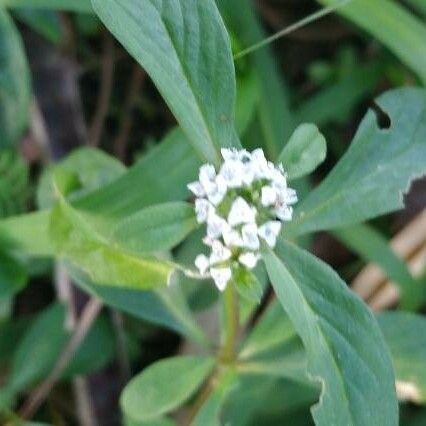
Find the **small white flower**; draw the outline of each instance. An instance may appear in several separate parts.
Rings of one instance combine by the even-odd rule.
[[[202,198],[199,198],[195,200],[195,209],[197,221],[199,223],[205,223],[210,215],[213,208],[213,206],[207,200]]]
[[[216,240],[212,242],[212,250],[210,258],[210,263],[211,265],[226,261],[230,259],[232,255],[231,251],[226,247],[220,242],[220,241]]]
[[[204,189],[200,182],[196,181],[187,185],[188,189],[197,197],[204,197],[206,194]]]
[[[220,170],[219,175],[224,181],[229,188],[237,188],[242,186],[243,182],[244,170],[243,165],[241,162],[234,160],[227,160],[223,165]]]
[[[276,214],[279,219],[283,221],[288,221],[292,220],[293,211],[292,207],[283,204],[276,210]]]
[[[208,268],[210,267],[210,263],[208,257],[202,254],[200,255],[198,255],[195,260],[195,265],[199,270],[201,275],[206,276],[207,274]]]
[[[222,176],[217,176],[215,183],[212,187],[211,185],[210,191],[206,194],[209,200],[213,205],[217,206],[222,201],[226,194],[228,189],[227,185],[225,181]]]
[[[224,291],[226,287],[232,276],[232,273],[231,268],[227,267],[229,268],[211,268],[210,270],[210,274],[219,290]]]
[[[216,176],[216,172],[214,166],[209,164],[204,164],[206,165],[201,166],[199,173],[199,181],[202,186],[204,190],[207,194],[213,190],[214,190],[216,184],[215,182]]]
[[[195,264],[203,277],[211,276],[217,286],[222,292],[232,278],[232,269],[235,264],[247,269],[254,269],[259,259],[260,238],[264,240],[272,249],[275,245],[283,222],[291,220],[293,215],[292,205],[298,201],[296,191],[287,187],[287,176],[282,165],[276,166],[266,159],[262,149],[256,149],[252,153],[242,150],[223,148],[221,152],[224,162],[217,172],[213,165],[206,164],[200,168],[199,181],[190,183],[187,188],[196,196],[195,207],[198,223],[207,223],[207,233],[202,242],[211,248],[209,257],[202,254],[196,257]],[[277,220],[262,219],[274,216]]]
[[[212,211],[208,216],[207,221],[207,236],[212,239],[215,239],[221,236],[223,232],[228,226],[228,224],[225,219],[222,218]]]
[[[240,255],[238,259],[241,264],[245,266],[249,269],[253,269],[256,265],[259,259],[259,256],[251,252],[245,252]]]
[[[241,233],[242,235],[242,244],[241,246],[252,250],[256,250],[260,248],[260,243],[258,237],[258,229],[256,224],[247,224],[242,227]]]
[[[286,203],[286,204],[290,205],[294,204],[298,202],[298,199],[297,194],[295,190],[291,188],[287,188],[285,192],[281,195],[281,199],[282,203]]]
[[[263,239],[264,239],[268,246],[272,248],[275,246],[277,238],[280,232],[281,228],[281,222],[277,221],[269,221],[259,227],[258,231],[258,235]]]
[[[243,245],[243,241],[241,236],[239,232],[233,229],[229,226],[228,227],[224,229],[222,233],[223,239],[227,247],[240,247]]]
[[[261,202],[264,207],[272,206],[273,205],[277,202],[278,194],[277,190],[274,188],[270,186],[264,186],[261,191]]]
[[[226,163],[226,161],[232,161],[239,160],[239,157],[238,150],[234,148],[222,148],[221,150],[221,154]]]
[[[245,223],[254,223],[256,216],[256,209],[250,206],[242,197],[238,197],[233,203],[230,211],[228,217],[228,222],[230,226],[234,226],[239,225]]]
[[[282,191],[288,190],[287,189],[287,181],[286,177],[282,172],[275,168],[273,168],[270,173],[270,178],[272,181],[272,186]]]

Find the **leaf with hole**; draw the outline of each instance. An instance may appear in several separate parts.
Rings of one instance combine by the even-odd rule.
[[[390,91],[376,99],[377,104],[390,119],[390,128],[379,129],[375,113],[370,109],[361,124],[347,152],[323,182],[302,201],[296,209],[294,220],[286,225],[284,231],[287,236],[293,236],[315,231],[332,229],[361,222],[380,215],[403,208],[403,193],[407,191],[412,181],[426,173],[426,90],[414,88],[406,88]]]

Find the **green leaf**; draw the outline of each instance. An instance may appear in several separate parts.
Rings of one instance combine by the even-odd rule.
[[[21,263],[17,261],[14,257],[4,252],[0,251],[0,299],[11,296],[21,290],[25,285],[27,281],[27,274],[25,269]]]
[[[116,218],[124,217],[150,205],[185,199],[188,195],[187,183],[192,181],[196,178],[200,162],[192,148],[179,129],[175,129],[167,135],[164,141],[151,150],[126,173],[106,186],[92,192],[76,200],[74,204],[77,208]],[[0,222],[0,236],[33,255],[46,256],[54,256],[55,250],[48,233],[50,211],[42,211],[27,215],[15,217]],[[75,175],[72,169],[70,174]]]
[[[104,23],[130,53],[147,71],[176,117],[180,125],[195,148],[204,160],[214,163],[220,163],[219,148],[223,146],[239,146],[234,126],[235,82],[235,74],[229,38],[219,13],[213,0],[173,0],[165,2],[154,0],[142,0],[129,2],[128,0],[92,0],[94,9]]]
[[[137,253],[145,253],[170,250],[184,239],[197,225],[194,208],[192,204],[174,202],[148,207],[136,213],[121,220],[112,230],[111,237],[114,241],[127,250]]]
[[[300,424],[295,422],[295,412],[299,409],[304,408],[315,401],[318,397],[318,393],[310,388],[290,381],[266,376],[256,375],[242,376],[239,379],[239,386],[237,390],[231,394],[225,406],[223,417],[223,424],[229,424],[233,426],[260,425],[285,425],[294,426]],[[309,411],[306,410],[304,418],[300,425],[307,426],[312,424],[309,418]],[[265,420],[271,416],[275,417],[275,421],[266,424]]]
[[[392,250],[387,240],[373,228],[367,225],[360,225],[362,224],[335,230],[333,234],[346,245],[353,250],[368,262],[373,262],[380,266],[387,276],[400,286],[402,307],[409,309],[415,309],[420,307],[424,301],[424,290],[422,285],[413,278],[406,265]]]
[[[30,101],[30,75],[23,44],[18,31],[8,13],[0,8],[0,148],[10,147],[16,144],[23,133],[27,125]]]
[[[32,255],[37,256],[53,256],[55,249],[49,237],[49,230],[48,230],[50,211],[41,211],[24,215],[11,217],[4,220],[0,220],[0,241],[8,246],[23,250]]]
[[[15,392],[19,392],[28,386],[33,384],[48,374],[58,357],[67,339],[67,334],[65,328],[65,309],[63,305],[57,304],[53,304],[42,312],[27,331],[17,347],[13,357],[9,379],[7,387]]]
[[[91,5],[90,0],[0,0],[0,6],[3,6],[13,8],[32,8],[49,9],[69,11],[78,12],[93,12]]]
[[[149,366],[141,373],[135,377],[128,383],[123,392],[120,399],[121,408],[128,418],[135,421],[148,421],[152,420],[175,409],[188,400],[201,385],[213,369],[214,361],[211,357],[181,356],[161,360]]]
[[[239,354],[239,359],[243,360],[255,357],[264,352],[268,351],[294,339],[297,335],[293,325],[281,306],[278,302],[273,302],[259,320],[246,339]]]
[[[170,281],[171,274],[175,268],[172,264],[154,259],[136,256],[126,252],[114,245],[101,234],[96,231],[96,224],[100,218],[74,209],[61,195],[60,200],[51,213],[50,234],[57,250],[57,254],[69,260],[88,274],[93,281],[100,283],[109,282],[115,286],[119,287],[141,289],[150,289],[167,285]]]
[[[40,209],[50,208],[56,201],[53,184],[53,178],[58,179],[58,172],[62,175],[64,179],[67,178],[70,189],[66,194],[71,200],[75,200],[91,193],[96,190],[116,181],[121,176],[125,174],[126,170],[124,165],[114,158],[97,149],[88,147],[84,147],[75,150],[63,160],[55,165],[50,167],[45,170],[40,180],[37,191],[37,202]]]
[[[15,348],[25,332],[29,324],[29,320],[20,317],[18,318],[14,318],[7,321],[2,321],[0,324],[0,365],[5,365],[9,362],[12,357]]]
[[[10,149],[0,150],[0,217],[6,217],[23,212],[26,208],[26,204],[28,193],[28,174],[29,176],[28,166],[20,156],[17,151]]]
[[[401,5],[392,0],[356,0],[338,9],[338,12],[365,30],[379,40],[387,47],[404,63],[414,71],[426,85],[426,47],[424,41],[426,38],[426,26],[417,18]],[[322,5],[329,6],[335,4],[336,0],[318,0]]]
[[[133,316],[165,327],[175,331],[204,346],[209,343],[203,332],[197,324],[188,307],[179,285],[174,284],[166,289],[157,289],[154,291],[143,291],[121,288],[117,288],[107,282],[103,283],[94,283],[83,273],[71,265],[67,265],[67,269],[74,282],[87,292],[102,299],[106,304],[115,308],[123,311]]]
[[[422,316],[403,312],[386,312],[378,315],[378,321],[391,352],[397,380],[409,386],[412,401],[426,405],[426,318]]]
[[[239,62],[247,59],[257,76],[259,92],[258,112],[266,149],[269,157],[275,160],[294,129],[294,119],[290,111],[288,98],[285,87],[279,74],[278,67],[270,49],[266,47],[255,52],[249,57],[237,60],[237,67]],[[253,5],[245,0],[217,0],[218,6],[228,26],[238,37],[245,47],[252,45],[265,38],[265,33],[258,22]]]
[[[391,91],[379,97],[376,102],[389,117],[391,123],[389,129],[379,129],[374,111],[370,110],[362,122],[349,149],[340,161],[318,188],[313,191],[297,207],[294,220],[285,226],[286,235],[293,236],[315,231],[332,229],[360,222],[404,207],[402,193],[406,192],[412,180],[423,175],[426,171],[426,91],[421,89],[407,88]]]
[[[35,31],[37,32],[51,42],[56,44],[60,42],[64,36],[64,30],[59,16],[56,12],[49,10],[27,9],[27,8],[15,10],[13,14],[17,19],[26,24]]]
[[[312,172],[325,160],[327,148],[326,140],[315,125],[311,124],[301,124],[294,132],[278,158],[278,162],[283,164],[285,170],[288,175],[289,180],[300,178]]]
[[[263,255],[269,276],[277,297],[292,321],[306,349],[308,360],[308,374],[312,380],[319,381],[322,385],[322,391],[319,403],[311,409],[316,425],[349,425],[370,426],[398,425],[398,412],[391,359],[377,323],[367,307],[351,292],[332,269],[308,253],[301,250],[290,244],[279,241],[276,248],[276,254],[267,248]]]

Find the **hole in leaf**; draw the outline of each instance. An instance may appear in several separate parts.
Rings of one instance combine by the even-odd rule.
[[[374,103],[373,104],[371,108],[372,108],[376,115],[377,124],[379,128],[383,130],[388,129],[390,129],[392,123],[390,117],[378,104]]]

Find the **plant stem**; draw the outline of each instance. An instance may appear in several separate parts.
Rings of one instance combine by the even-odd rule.
[[[222,312],[223,318],[222,322],[224,329],[224,336],[223,343],[218,353],[216,369],[206,382],[196,398],[194,403],[189,411],[185,425],[190,425],[204,404],[215,389],[219,382],[223,369],[221,366],[231,364],[236,360],[236,346],[239,329],[239,313],[238,298],[234,284],[229,284],[223,294],[222,301]]]
[[[235,287],[232,285],[228,285],[224,293],[223,298],[224,331],[225,333],[223,345],[219,355],[220,360],[225,363],[230,363],[235,360],[236,352],[236,342],[238,334],[239,321],[238,302]]]

